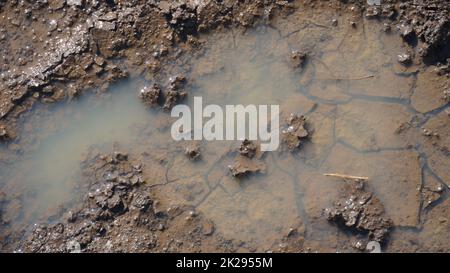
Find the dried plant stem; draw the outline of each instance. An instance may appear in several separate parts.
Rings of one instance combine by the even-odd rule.
[[[370,178],[366,177],[356,176],[348,175],[333,173],[326,173],[325,176],[336,177],[346,179],[360,180],[364,180],[366,181]]]

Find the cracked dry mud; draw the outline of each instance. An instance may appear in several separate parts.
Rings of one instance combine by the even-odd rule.
[[[445,39],[440,36],[448,28],[441,15],[424,25],[402,25],[414,7],[409,3],[365,9],[362,3],[331,1],[331,6],[318,2],[257,5],[230,1],[228,10],[216,3],[199,7],[163,1],[159,3],[119,5],[113,9],[93,7],[89,16],[71,8],[64,10],[51,1],[52,16],[36,28],[37,37],[48,37],[48,46],[34,49],[43,56],[30,57],[19,67],[27,73],[2,76],[1,112],[0,137],[7,142],[0,148],[0,226],[2,251],[75,252],[156,251],[160,252],[205,251],[355,252],[354,241],[367,243],[367,236],[329,223],[324,210],[341,198],[343,181],[322,175],[335,172],[370,177],[367,182],[372,198],[384,208],[383,218],[393,220],[389,235],[383,234],[383,251],[401,252],[418,251],[450,251],[449,155],[450,143],[449,102],[444,97],[449,87],[445,61]],[[203,97],[203,104],[280,104],[280,126],[293,114],[307,117],[307,125],[296,128],[294,151],[287,149],[253,156],[254,146],[240,142],[174,142],[170,137],[170,127],[174,119],[165,111],[181,101],[192,106],[194,95]],[[240,167],[264,172],[235,178],[227,167],[234,165],[239,173]],[[413,50],[411,64],[398,63],[398,56]],[[12,53],[5,64],[9,71],[17,61]],[[82,30],[69,21],[86,20]],[[87,86],[92,86],[94,95],[80,94]],[[413,48],[408,44],[417,35],[420,45]],[[93,186],[103,189],[92,198]],[[418,14],[429,14],[428,10],[420,8]],[[66,96],[70,102],[49,103],[63,100]],[[128,74],[130,78],[113,85]],[[151,23],[162,26],[152,30]],[[58,40],[59,34],[70,38]],[[30,56],[26,51],[17,55]],[[6,4],[3,13],[11,9]],[[124,151],[120,156],[112,151]]]

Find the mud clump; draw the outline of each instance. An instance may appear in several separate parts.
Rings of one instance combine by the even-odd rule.
[[[156,106],[160,105],[164,111],[170,111],[172,107],[182,100],[187,96],[186,92],[182,90],[185,85],[187,81],[185,76],[181,75],[178,75],[170,78],[168,84],[164,88],[165,92],[163,92],[159,84],[155,83],[150,86],[144,86],[140,91],[139,96],[144,104],[151,106]]]
[[[403,39],[406,42],[411,44],[415,42],[413,41],[417,38],[416,33],[412,26],[408,24],[403,24],[399,26],[398,27],[398,28],[400,35]]]
[[[364,190],[364,186],[363,181],[350,181],[351,185],[346,185],[345,196],[334,203],[334,206],[325,209],[324,212],[328,221],[336,223],[357,232],[364,233],[368,233],[368,239],[371,241],[376,241],[382,243],[387,239],[390,230],[393,226],[393,222],[385,214],[384,208],[379,199],[370,192]]]
[[[11,134],[10,132],[5,125],[1,124],[0,125],[0,141],[5,141],[10,139],[11,138]]]
[[[183,88],[186,83],[186,79],[183,75],[179,75],[171,78],[170,77],[168,90],[165,96],[165,102],[163,106],[164,111],[168,111],[175,105],[180,101],[184,99],[187,95],[188,94],[184,91],[180,89]]]
[[[201,155],[200,147],[197,145],[189,145],[185,150],[185,155],[191,160],[195,161],[200,159]]]
[[[161,97],[161,89],[159,85],[155,83],[156,84],[154,84],[150,86],[144,86],[140,91],[140,97],[145,104],[150,106],[154,106],[158,105]]]
[[[302,68],[305,66],[307,59],[307,53],[302,51],[293,51],[291,54],[291,63],[294,69],[295,68]]]
[[[397,59],[399,63],[405,66],[407,66],[411,64],[412,60],[412,55],[408,52],[406,53],[399,54]]]
[[[266,164],[261,160],[264,153],[260,151],[259,147],[255,145],[252,141],[245,139],[242,143],[238,150],[240,154],[236,156],[234,160],[234,164],[229,166],[229,168],[233,177],[244,177],[250,174],[255,173],[265,173],[266,169]]]
[[[220,25],[229,25],[233,23],[237,23],[245,27],[253,25],[257,19],[270,19],[273,15],[276,9],[292,9],[292,4],[287,1],[267,1],[263,2],[255,1],[246,2],[238,1],[183,1],[162,1],[157,4],[159,11],[165,18],[170,27],[173,29],[182,40],[186,40],[188,36],[193,35],[213,29]]]
[[[290,151],[293,151],[299,148],[303,142],[310,134],[306,127],[307,120],[305,116],[301,115],[291,114],[287,121],[288,128],[282,131],[282,140],[287,146]]]
[[[165,210],[161,210],[151,196],[152,188],[143,181],[142,166],[139,161],[129,159],[125,153],[115,153],[110,155],[97,155],[84,161],[83,171],[88,193],[80,208],[73,208],[66,212],[61,222],[51,225],[38,225],[23,243],[21,249],[26,252],[165,252],[198,251],[207,246],[207,240],[212,241],[212,245],[219,248],[222,244],[219,236],[213,236],[214,226],[211,222],[195,212],[191,208],[182,206],[173,206]],[[226,245],[222,251],[229,251],[231,246]]]
[[[257,151],[257,147],[252,141],[245,139],[244,140],[239,148],[239,151],[240,155],[245,156],[249,158],[253,158],[255,155]]]
[[[103,172],[97,181],[91,181],[88,194],[91,211],[91,216],[96,220],[108,220],[125,212],[132,206],[145,210],[151,205],[151,201],[147,196],[145,204],[138,198],[131,198],[133,190],[143,183],[141,164],[132,165],[128,160],[128,155],[121,152],[114,152],[111,156],[101,157],[101,159],[105,164],[102,168]]]
[[[391,20],[397,24],[397,31],[406,43],[413,47],[419,46],[419,51],[425,63],[432,63],[441,62],[445,63],[447,58],[450,57],[450,52],[448,48],[448,44],[450,37],[450,20],[448,15],[450,8],[447,1],[431,0],[421,0],[417,1],[403,1],[397,4],[389,3],[382,3],[381,6],[366,6],[366,18],[371,19],[379,18]]]
[[[230,166],[229,166],[231,173],[233,177],[243,177],[253,173],[265,173],[265,171],[266,167],[264,163],[258,160],[254,160],[247,158],[249,157],[242,156],[238,156],[235,160],[234,164]]]
[[[171,27],[175,29],[179,34],[185,38],[188,35],[197,33],[198,26],[197,15],[197,10],[198,4],[186,1],[168,2],[164,1],[157,4],[160,11],[166,18]]]
[[[425,210],[431,209],[435,205],[438,200],[441,200],[442,196],[444,193],[444,187],[441,183],[432,180],[426,179],[423,187],[421,191],[422,201],[423,201],[422,205],[422,209]]]

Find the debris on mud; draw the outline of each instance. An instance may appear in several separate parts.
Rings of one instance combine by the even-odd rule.
[[[302,115],[291,114],[287,121],[288,128],[282,131],[282,140],[287,146],[289,150],[293,151],[299,148],[305,139],[309,136],[309,132],[306,127],[307,123],[306,117]]]
[[[255,173],[265,173],[266,169],[266,164],[262,160],[263,152],[260,151],[259,147],[255,145],[252,141],[245,139],[242,143],[238,150],[239,150],[239,155],[236,156],[234,160],[234,164],[229,166],[232,176],[237,177],[243,177],[250,174]]]
[[[355,231],[363,233],[368,233],[368,240],[375,241],[382,243],[386,240],[390,230],[393,226],[393,222],[385,214],[384,208],[379,199],[372,193],[364,190],[364,182],[360,180],[355,181],[353,180],[346,184],[346,188],[344,193],[344,197],[334,203],[333,207],[326,208],[324,211],[327,220]]]
[[[166,211],[161,211],[156,208],[156,204],[150,195],[152,191],[151,187],[145,184],[142,175],[142,166],[138,161],[130,160],[124,153],[115,153],[111,155],[98,155],[85,161],[84,174],[89,192],[81,207],[70,211],[66,213],[65,221],[51,225],[38,225],[25,241],[21,249],[25,252],[149,252],[197,251],[208,247],[208,239],[216,247],[224,246],[223,251],[229,251],[228,245],[220,243],[221,237],[211,236],[215,230],[212,222],[193,212],[192,208],[177,206],[177,213],[173,215],[171,207]],[[176,240],[177,244],[171,244]]]

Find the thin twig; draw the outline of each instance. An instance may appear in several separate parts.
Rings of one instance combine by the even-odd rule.
[[[333,173],[326,173],[325,176],[336,177],[346,179],[360,180],[364,180],[366,181],[370,179],[367,177],[356,176],[348,175]]]
[[[342,81],[347,80],[345,81],[360,80],[367,79],[375,77],[375,75],[365,75],[367,76],[363,76],[354,78],[333,78],[317,79],[318,80],[329,80]]]

